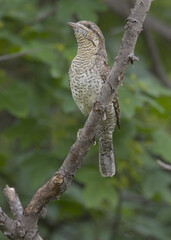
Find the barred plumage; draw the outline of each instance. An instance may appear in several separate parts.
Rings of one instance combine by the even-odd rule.
[[[86,21],[81,21],[77,23],[67,23],[73,27],[76,38],[77,39],[78,49],[76,57],[73,60],[69,72],[70,88],[71,86],[72,95],[76,103],[81,111],[84,115],[89,115],[89,114],[96,99],[99,94],[104,83],[109,73],[110,69],[107,63],[107,56],[105,47],[105,43],[103,35],[100,29],[94,23]],[[119,120],[120,114],[118,96],[116,96],[113,102],[108,107],[106,111],[106,119],[101,121],[98,131],[99,137],[99,166],[101,174],[103,177],[112,176],[115,174],[115,167],[113,150],[112,135],[116,124],[116,122],[119,128]]]

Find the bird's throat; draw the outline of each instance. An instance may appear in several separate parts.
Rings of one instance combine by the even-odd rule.
[[[79,42],[77,39],[78,46],[77,55],[82,58],[85,58],[90,59],[95,56],[95,55],[97,51],[96,47],[94,46],[92,42],[88,40],[83,42],[79,40]]]

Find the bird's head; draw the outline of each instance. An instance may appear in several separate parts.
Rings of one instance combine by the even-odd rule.
[[[94,23],[89,21],[80,21],[75,23],[73,22],[68,22],[68,26],[69,24],[74,30],[75,36],[77,40],[78,44],[78,47],[83,47],[85,48],[89,46],[91,48],[96,52],[101,51],[101,49],[105,49],[105,43],[103,35],[101,31],[98,26]]]

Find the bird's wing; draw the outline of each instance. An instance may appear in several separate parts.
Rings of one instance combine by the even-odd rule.
[[[119,131],[120,129],[120,107],[119,100],[118,91],[115,95],[114,100],[113,98],[113,103],[114,107],[117,120],[117,124]]]
[[[105,82],[110,71],[110,68],[106,61],[104,61],[104,60],[100,55],[96,61],[98,62],[102,62],[101,61],[104,63],[100,64],[101,65],[100,72],[101,70],[101,75],[104,81]],[[120,108],[119,99],[118,92],[117,92],[114,97],[113,102],[114,107],[116,116],[118,129],[120,129]]]

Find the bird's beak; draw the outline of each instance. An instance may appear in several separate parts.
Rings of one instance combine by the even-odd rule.
[[[74,28],[79,27],[79,24],[77,23],[72,22],[68,22],[67,24],[72,27]]]

